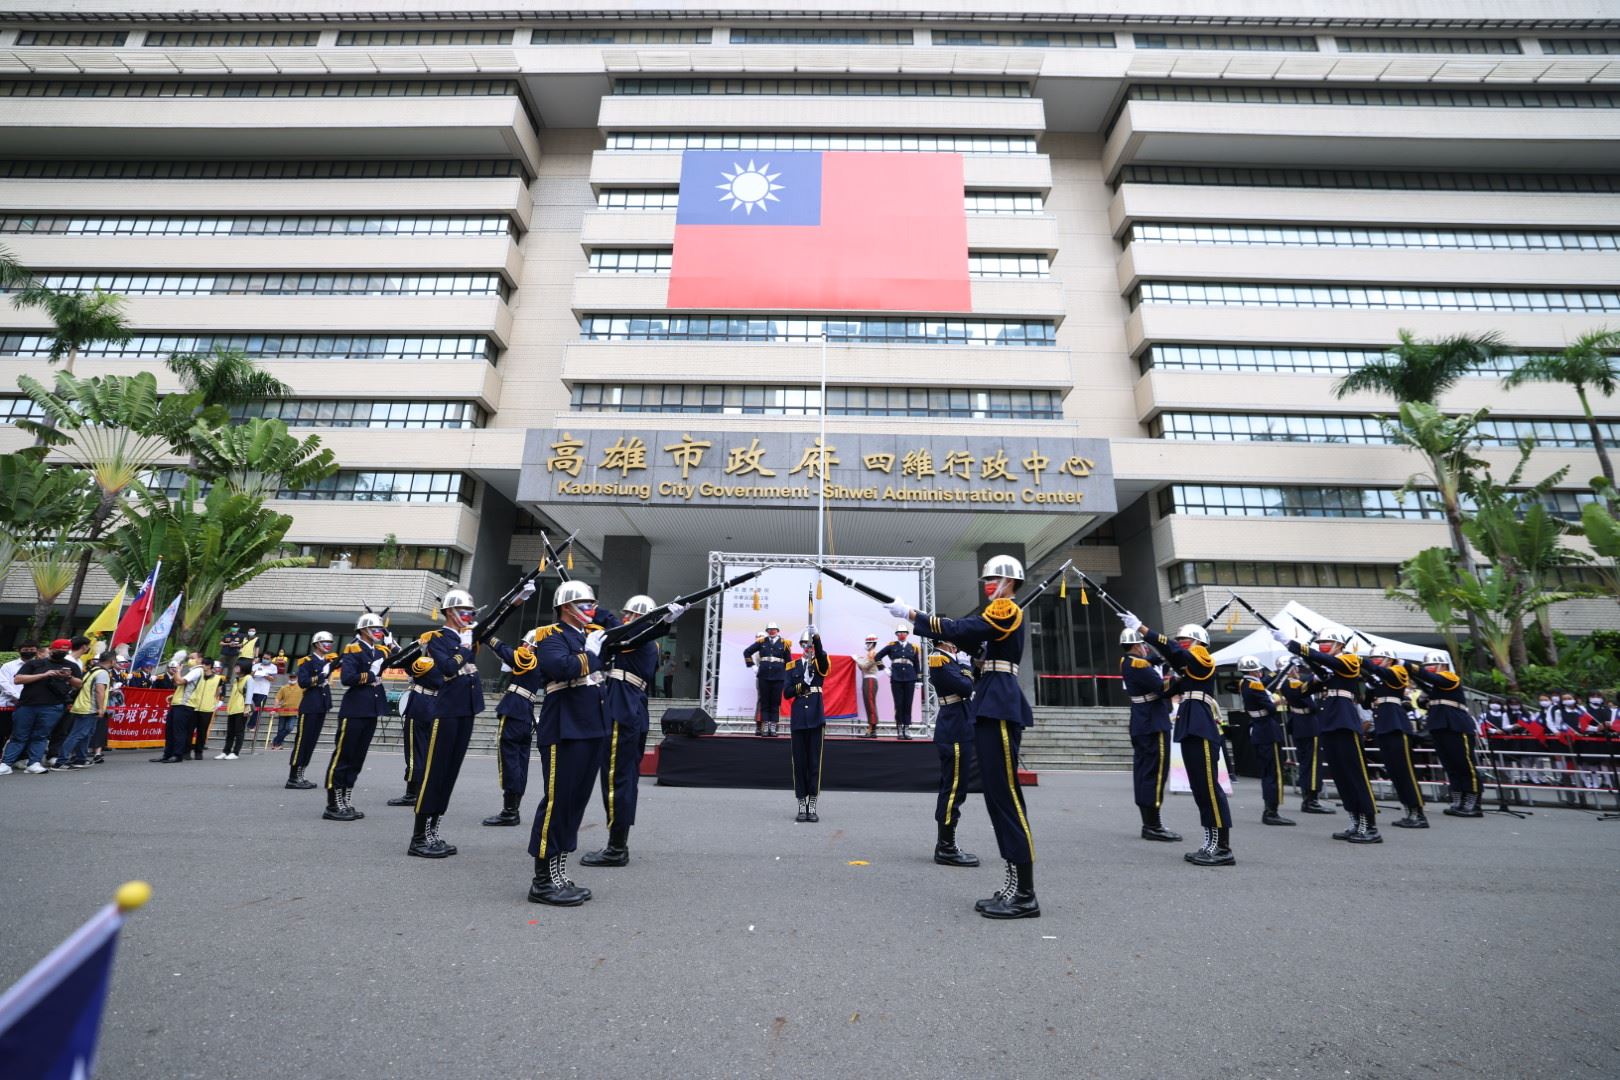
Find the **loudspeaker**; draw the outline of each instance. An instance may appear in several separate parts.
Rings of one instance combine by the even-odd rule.
[[[664,735],[685,735],[693,737],[712,734],[717,730],[715,721],[702,707],[688,708],[671,707],[665,710],[661,719],[661,730]]]

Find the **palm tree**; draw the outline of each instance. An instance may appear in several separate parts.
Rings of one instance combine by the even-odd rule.
[[[193,430],[194,474],[204,479],[218,481],[235,490],[261,498],[272,498],[283,488],[297,489],[330,476],[339,469],[332,450],[322,449],[320,436],[311,435],[301,440],[291,435],[285,423],[275,419],[255,418],[243,424],[214,429],[199,427]]]
[[[15,259],[10,250],[0,244],[0,288],[8,288],[25,285],[31,280],[31,274]]]
[[[1366,364],[1339,380],[1334,389],[1335,396],[1341,398],[1356,392],[1369,391],[1387,394],[1400,403],[1415,402],[1432,404],[1460,378],[1477,369],[1505,351],[1507,347],[1499,334],[1493,332],[1477,336],[1459,335],[1431,341],[1417,341],[1409,331],[1400,330],[1399,343],[1389,349],[1387,358]]]
[[[117,343],[127,342],[132,336],[124,315],[122,296],[97,289],[89,293],[59,292],[36,282],[25,285],[12,299],[16,308],[39,307],[53,322],[53,339],[48,361],[53,364],[65,361],[64,370],[71,374],[81,351],[85,346],[102,341]]]
[[[32,636],[35,641],[45,635],[47,622],[58,597],[75,581],[75,566],[85,546],[71,541],[69,533],[63,532],[53,538],[34,545],[27,556],[30,575],[37,594],[32,631]]]
[[[1528,382],[1555,382],[1568,384],[1575,389],[1588,425],[1603,476],[1612,486],[1615,482],[1614,468],[1588,396],[1588,390],[1596,390],[1606,397],[1612,397],[1620,386],[1620,360],[1612,353],[1620,347],[1620,330],[1605,329],[1583,335],[1560,352],[1533,356],[1503,380],[1503,389],[1512,389]]]

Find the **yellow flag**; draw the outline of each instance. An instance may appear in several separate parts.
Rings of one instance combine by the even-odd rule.
[[[116,630],[126,590],[121,586],[115,596],[88,627],[86,631],[87,637],[105,633],[109,634]]]

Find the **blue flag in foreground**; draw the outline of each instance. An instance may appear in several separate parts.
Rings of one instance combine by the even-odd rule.
[[[97,1039],[109,983],[114,949],[126,912],[144,903],[151,890],[143,883],[129,883],[119,890],[119,901],[101,910],[0,997],[0,1056],[5,1075],[13,1080],[86,1080],[93,1072]]]
[[[129,670],[135,671],[160,666],[163,650],[172,628],[183,595],[177,595],[168,607],[153,623],[141,641],[139,646],[131,658]]]

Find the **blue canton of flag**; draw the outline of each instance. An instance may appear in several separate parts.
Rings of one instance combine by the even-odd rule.
[[[117,905],[108,905],[0,996],[0,1062],[4,1062],[4,1075],[13,1080],[86,1080],[93,1074],[98,1034],[107,995],[115,946],[125,917]]]
[[[161,660],[163,650],[172,628],[183,595],[177,595],[165,611],[150,627],[130,661],[130,670],[135,671],[158,666]]]
[[[686,151],[682,159],[677,225],[817,226],[822,222],[822,153],[816,152],[753,153]]]

